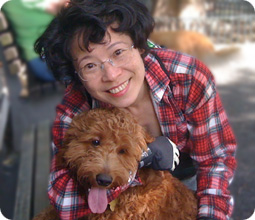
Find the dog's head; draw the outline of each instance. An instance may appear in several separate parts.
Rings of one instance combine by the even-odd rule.
[[[136,173],[142,152],[147,150],[147,144],[153,141],[153,138],[147,134],[143,128],[138,124],[130,114],[116,108],[110,109],[94,109],[87,112],[84,112],[74,117],[69,129],[67,130],[64,141],[64,146],[61,150],[58,156],[61,157],[62,165],[74,172],[77,177],[78,182],[82,185],[85,179],[91,187],[112,188],[126,184],[127,184],[131,175]]]

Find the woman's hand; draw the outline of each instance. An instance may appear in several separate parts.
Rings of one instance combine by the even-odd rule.
[[[179,163],[179,151],[177,147],[171,140],[164,136],[160,136],[155,139],[155,141],[149,144],[148,145],[148,152],[143,152],[141,160],[139,164],[139,168],[144,167],[151,167],[152,169],[159,170],[166,170],[173,171],[175,168]]]

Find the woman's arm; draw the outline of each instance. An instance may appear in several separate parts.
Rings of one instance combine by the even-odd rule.
[[[235,150],[236,152],[236,141],[218,93],[217,93],[213,77],[208,69],[201,63],[201,68],[206,74],[199,72],[195,73],[190,88],[185,110],[188,127],[190,133],[189,144],[191,148],[191,157],[198,162],[197,190],[197,194],[199,202],[199,210],[198,217],[200,218],[205,217],[218,220],[228,219],[232,213],[233,207],[233,200],[228,189],[229,185],[233,178],[236,167]]]

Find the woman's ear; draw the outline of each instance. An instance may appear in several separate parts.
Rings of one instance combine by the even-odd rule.
[[[141,55],[146,51],[143,49],[139,49],[140,56]]]

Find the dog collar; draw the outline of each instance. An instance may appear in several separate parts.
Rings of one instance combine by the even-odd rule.
[[[108,189],[107,192],[108,198],[115,194],[115,192],[122,192],[126,190],[127,188],[136,186],[141,185],[142,185],[142,182],[140,178],[137,173],[137,170],[134,174],[131,170],[130,173],[128,174],[130,174],[129,178],[128,183],[122,186],[119,186],[113,189]]]

